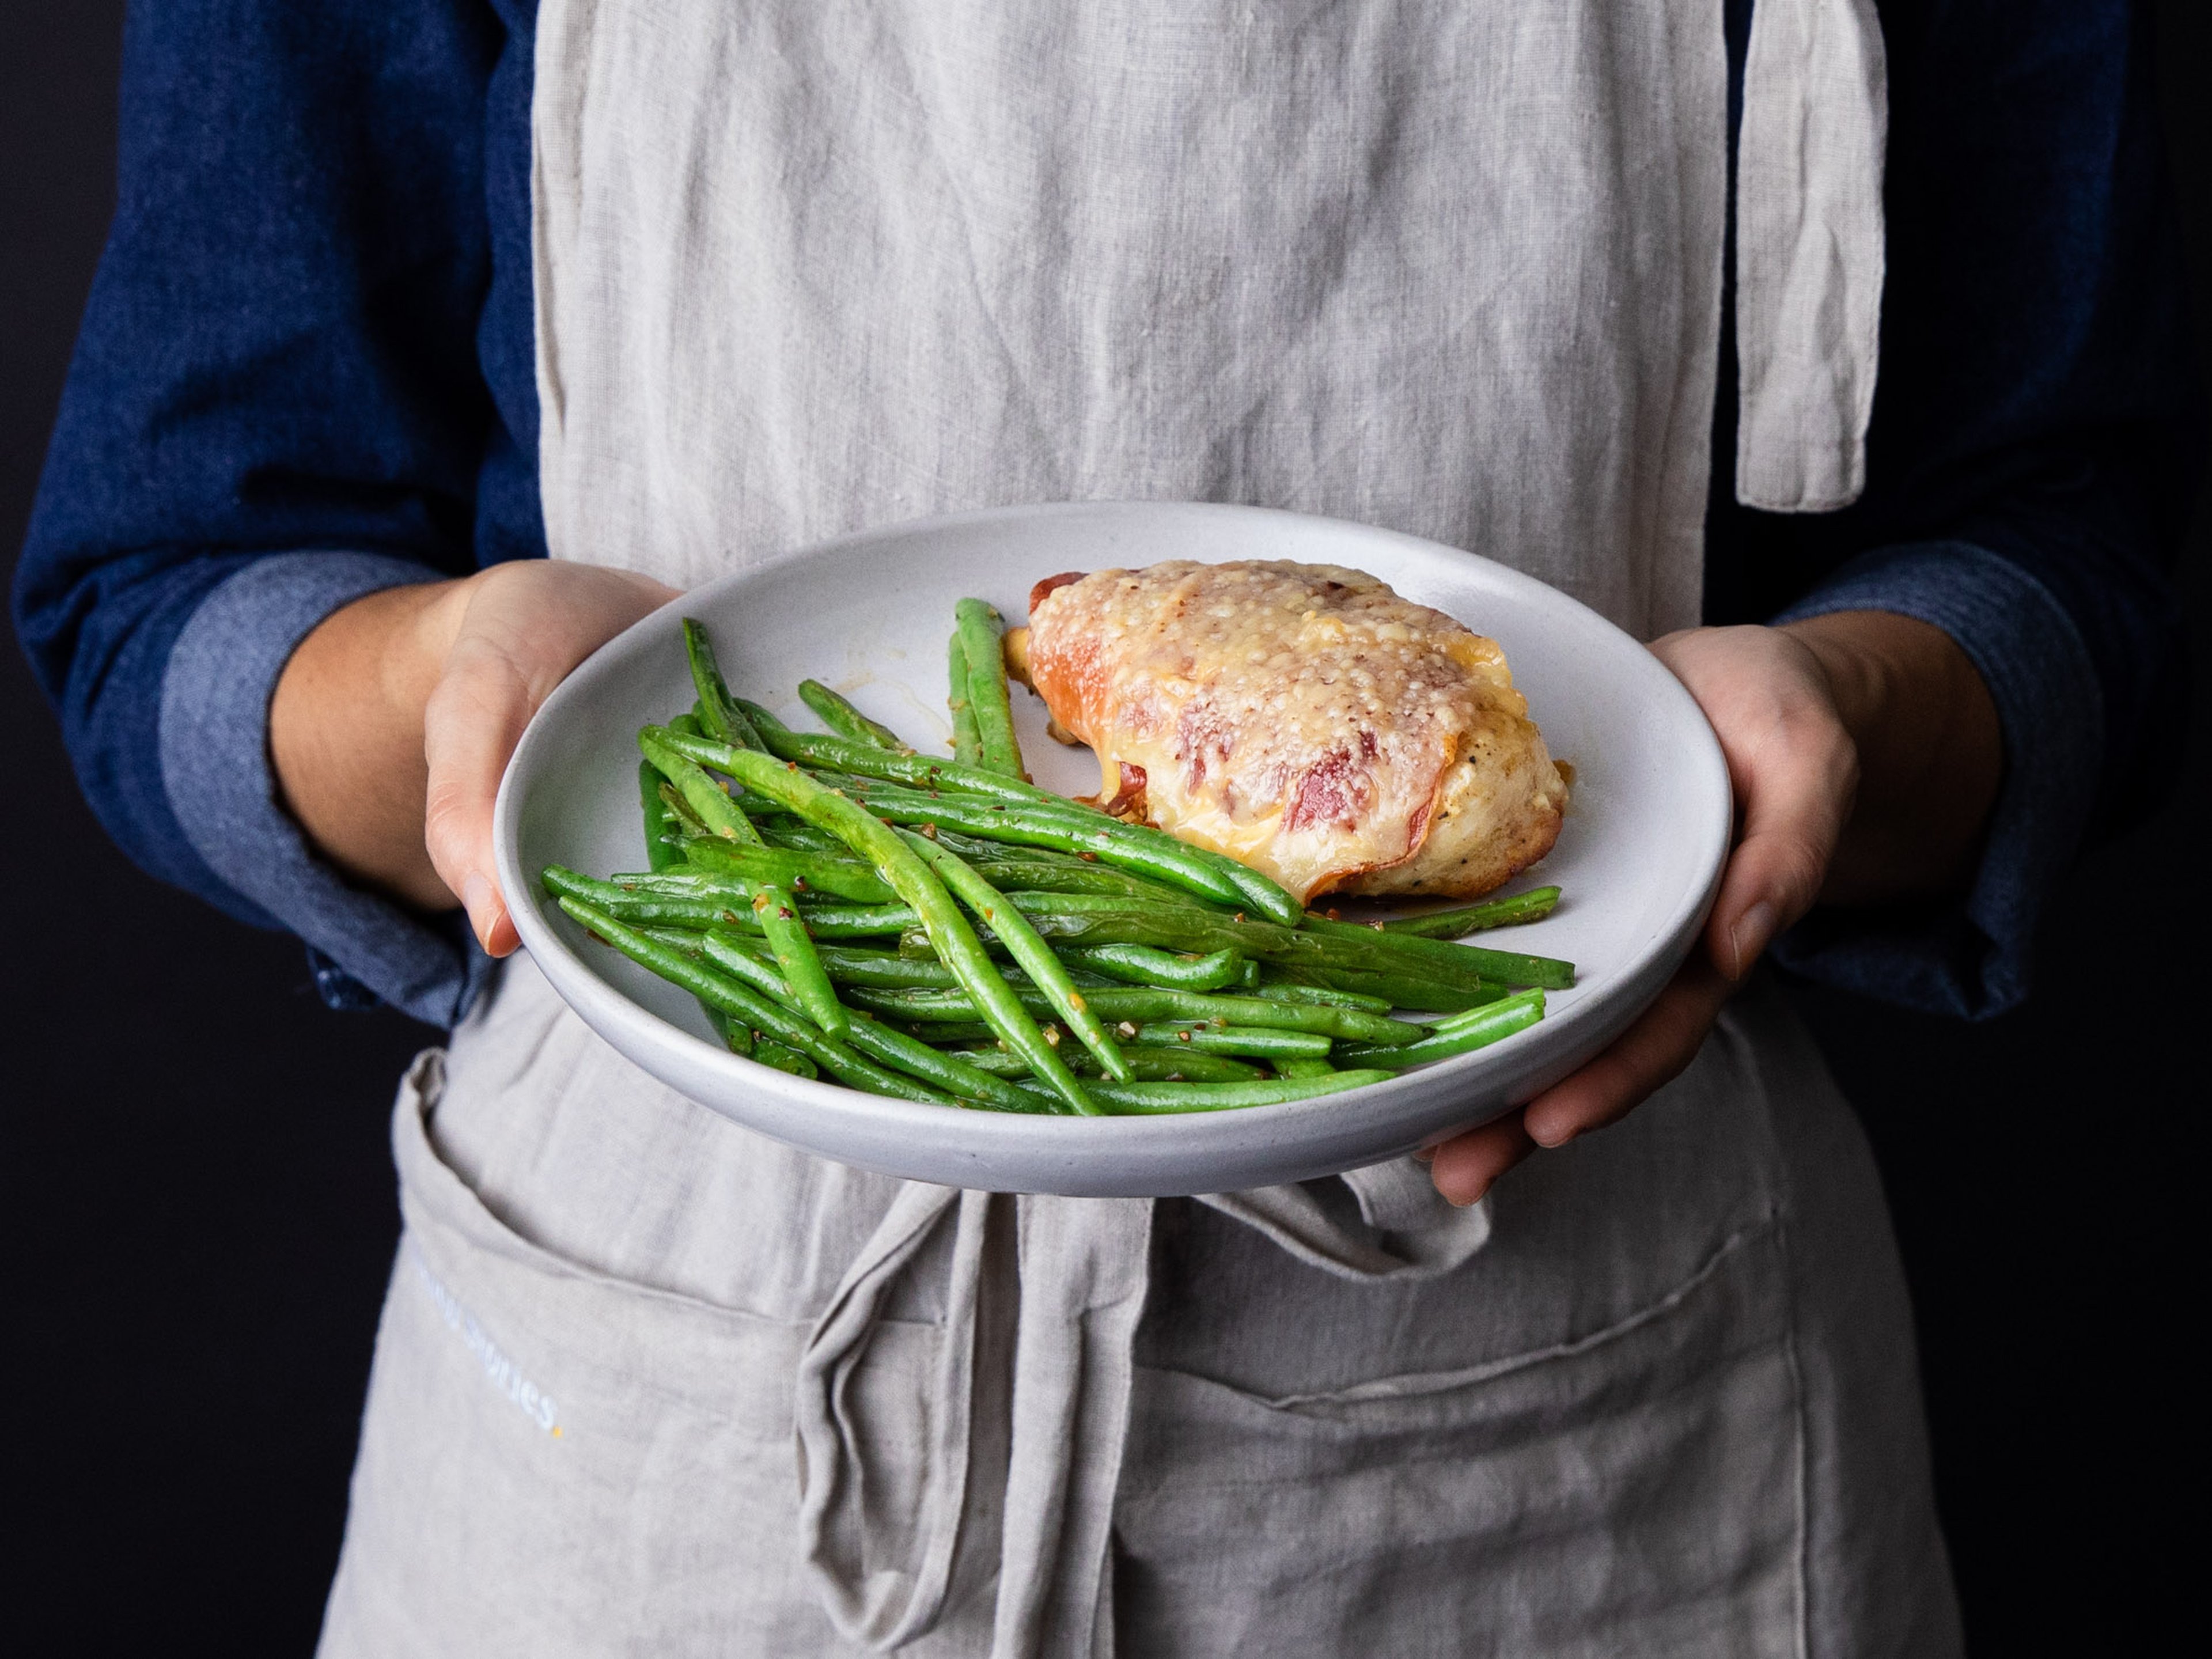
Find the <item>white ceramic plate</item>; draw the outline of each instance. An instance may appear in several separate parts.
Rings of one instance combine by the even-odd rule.
[[[547,701],[522,738],[499,792],[495,823],[500,877],[523,942],[554,988],[594,1030],[653,1076],[750,1128],[830,1158],[886,1174],[968,1188],[1085,1195],[1163,1195],[1234,1190],[1334,1173],[1394,1158],[1522,1103],[1594,1054],[1648,1005],[1689,949],[1715,893],[1730,829],[1730,796],[1719,748],[1695,702],[1644,647],[1581,604],[1530,578],[1471,554],[1376,528],[1255,508],[1176,503],[1113,503],[1012,508],[917,522],[845,538],[696,589],[599,650]],[[1176,559],[1261,558],[1341,564],[1364,570],[1499,641],[1554,754],[1575,768],[1574,799],[1555,851],[1516,887],[1553,881],[1565,896],[1551,918],[1498,936],[1500,946],[1573,959],[1579,977],[1539,1024],[1487,1048],[1370,1087],[1306,1102],[1183,1116],[1087,1119],[1024,1116],[902,1103],[787,1076],[725,1051],[690,997],[589,939],[545,899],[535,873],[552,861],[599,875],[642,866],[634,734],[692,703],[678,623],[688,614],[707,623],[732,686],[811,730],[794,687],[807,676],[822,679],[921,746],[949,738],[943,655],[957,597],[987,597],[1018,623],[1034,581],[1056,573]],[[1039,702],[1018,687],[1013,695],[1025,758],[1041,784],[1072,794],[1097,787],[1092,757],[1048,740]]]

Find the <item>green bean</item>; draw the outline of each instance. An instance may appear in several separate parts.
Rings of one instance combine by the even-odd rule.
[[[1095,1084],[1096,1095],[1118,1115],[1157,1115],[1245,1108],[1310,1098],[1389,1079],[1395,1074],[1378,1069],[1339,1071],[1313,1078],[1286,1078],[1228,1084],[1169,1083]]]
[[[1328,1058],[1285,1057],[1271,1061],[1277,1076],[1289,1079],[1309,1079],[1332,1075],[1338,1070]]]
[[[1155,1022],[1138,1025],[1122,1024],[1116,1031],[1131,1043],[1146,1047],[1170,1048],[1180,1047],[1200,1053],[1267,1059],[1323,1057],[1330,1052],[1333,1039],[1323,1034],[1290,1030],[1215,1025],[1210,1023]]]
[[[1105,1074],[1117,1081],[1130,1080],[1115,1042],[1088,1006],[1084,994],[1073,984],[1066,969],[1012,905],[953,853],[916,834],[900,832],[916,855],[943,881],[947,890],[994,931],[1031,981],[1098,1061]]]
[[[763,846],[743,847],[713,840],[689,848],[691,865],[714,871],[726,871],[750,881],[778,884],[798,892],[825,894],[861,903],[896,902],[896,893],[868,866],[857,860]]]
[[[949,693],[948,704],[953,732],[952,744],[956,761],[963,765],[979,765],[981,750],[980,734],[969,694],[967,659],[959,633],[956,630],[951,637],[948,647]]]
[[[1557,886],[1545,886],[1510,896],[1486,899],[1480,902],[1384,921],[1381,925],[1384,932],[1436,939],[1455,939],[1480,930],[1535,921],[1549,915],[1556,906],[1562,890]]]
[[[845,736],[799,732],[780,728],[764,732],[765,748],[781,760],[795,761],[811,770],[829,775],[823,781],[862,787],[893,786],[917,791],[975,794],[1015,804],[1057,808],[1102,818],[1106,816],[1018,777],[983,767],[903,750],[893,751]]]
[[[710,1025],[731,1052],[744,1056],[751,1056],[755,1046],[750,1030],[741,1023],[735,1023],[718,1008],[702,1001],[700,1006]]]
[[[801,1011],[826,1033],[837,1038],[846,1036],[850,1020],[823,964],[803,919],[781,887],[764,884],[752,900],[752,911],[765,939],[790,985]]]
[[[759,734],[729,691],[717,664],[712,643],[702,623],[687,617],[682,625],[688,663],[699,701],[699,717],[706,734],[721,742],[740,748],[758,749],[761,745]]]
[[[1098,868],[1095,857],[1035,846],[1012,846],[951,830],[939,829],[936,839],[970,861],[996,860],[1066,867]]]
[[[1116,840],[1151,849],[1156,867],[1176,870],[1178,880],[1235,907],[1249,905],[1283,926],[1294,926],[1303,911],[1295,900],[1270,878],[1218,852],[1178,840],[1147,825],[1129,823],[986,768],[973,768],[915,755],[893,756],[842,739],[786,732],[765,733],[770,751],[827,773],[820,781],[855,795],[865,794],[880,816],[892,816],[894,808],[927,820],[937,817],[944,793],[986,796],[1023,809],[1020,822],[1025,826],[1043,817],[1079,833],[1079,844],[1067,849],[1104,853],[1097,838],[1112,830],[1123,832]],[[994,835],[972,805],[957,801],[944,808],[960,826]],[[906,787],[905,791],[869,786],[866,779]]]
[[[698,930],[735,915],[732,907],[719,900],[634,895],[615,885],[590,878],[563,866],[550,865],[541,872],[541,884],[556,898],[574,897],[604,909],[621,921],[635,925],[679,926]]]
[[[630,892],[559,866],[548,866],[540,876],[550,893],[579,897],[633,925],[671,925],[700,930],[720,923],[758,932],[760,925],[750,910],[751,896],[740,906],[714,896],[687,897],[643,890]],[[917,913],[903,904],[878,906],[820,905],[804,912],[811,934],[819,939],[860,939],[895,934],[918,923]],[[753,897],[763,890],[753,888]]]
[[[799,1051],[842,1083],[872,1092],[945,1106],[957,1103],[949,1097],[877,1065],[746,986],[690,958],[686,953],[634,929],[597,905],[563,895],[559,900],[561,908],[574,921],[626,957],[762,1034]]]
[[[1271,1000],[1359,1008],[1373,1013],[1386,1014],[1399,1005],[1386,998],[1296,983],[1279,983],[1257,986],[1251,994]]]
[[[641,750],[677,790],[693,814],[712,834],[735,842],[757,844],[760,839],[750,821],[696,759],[672,748],[666,738],[689,743],[708,743],[710,739],[685,738],[672,728],[645,727],[636,739]]]
[[[1005,789],[991,790],[948,778],[941,784],[960,793],[993,794],[1023,811],[1018,820],[1002,817],[999,823],[1031,830],[1046,819],[1076,833],[1074,841],[1039,843],[1128,864],[1130,857],[1115,858],[1108,847],[1128,847],[1151,853],[1150,863],[1132,865],[1237,908],[1249,908],[1281,926],[1295,927],[1304,913],[1297,900],[1272,879],[1223,854],[1178,839],[1151,826],[1114,818],[1074,801],[1039,793],[1024,799]],[[864,792],[882,817],[902,811],[911,821],[951,822],[955,827],[1000,839],[1011,838],[1004,827],[994,827],[970,805],[955,800],[946,811],[932,811],[941,801],[915,790],[901,793],[879,787]],[[887,769],[878,763],[851,768],[854,781]]]
[[[1279,925],[1295,927],[1303,909],[1293,897],[1267,877],[1219,853],[1181,842],[1148,826],[1127,824],[1028,783],[1007,726],[1012,763],[973,765],[891,751],[848,738],[793,733],[763,708],[739,699],[737,706],[751,721],[763,745],[781,758],[930,789],[974,792],[1077,817],[1073,822],[1096,837],[1100,823],[1126,832],[1120,842],[1149,838],[1176,850],[1172,856],[1155,848],[1155,862],[1175,864],[1185,872],[1181,885],[1194,885],[1193,876],[1205,872],[1195,890],[1210,893],[1233,905],[1249,905]],[[997,695],[1005,701],[1003,660],[997,663]],[[988,720],[975,694],[970,696],[980,722],[988,729]],[[706,755],[690,750],[691,757],[714,763]],[[1067,846],[1073,851],[1104,850],[1087,846]],[[896,802],[913,811],[919,801]],[[988,686],[977,695],[988,698]]]
[[[849,985],[845,994],[851,1006],[884,1018],[915,1025],[951,1023],[965,1025],[979,1019],[978,1003],[963,988],[884,988]],[[1031,1012],[1049,1012],[1049,1006],[1040,997]]]
[[[687,838],[703,838],[712,834],[672,786],[667,784],[664,777],[660,783],[659,793],[662,803],[676,823],[682,836]],[[650,768],[652,763],[647,761],[641,763]],[[660,775],[655,767],[655,776]]]
[[[1036,1111],[1036,1102],[1024,1092],[1012,1089],[1003,1079],[969,1065],[965,1056],[945,1054],[914,1037],[864,1016],[852,1021],[844,1041],[864,1056],[942,1089],[957,1098],[984,1102],[1004,1109]],[[719,930],[708,934],[702,943],[705,956],[717,968],[787,1007],[794,1006],[795,995],[788,982],[751,951],[750,941]]]
[[[1073,945],[1127,942],[1195,953],[1230,948],[1251,957],[1304,969],[1382,971],[1389,978],[1433,981],[1441,988],[1474,991],[1498,982],[1485,966],[1500,955],[1468,946],[1389,934],[1362,927],[1321,923],[1327,932],[1279,927],[1269,922],[1225,916],[1193,908],[1136,907],[1109,896],[1076,894],[1017,893],[1008,896],[1042,936]],[[1508,962],[1528,964],[1528,972],[1551,972],[1543,958],[1514,957]],[[1571,963],[1551,964],[1571,973]],[[1413,1006],[1394,997],[1394,1006]],[[1367,992],[1367,985],[1345,987]]]
[[[922,793],[874,792],[865,797],[868,810],[877,817],[906,825],[957,829],[994,841],[1095,856],[1097,860],[1173,884],[1232,908],[1245,902],[1243,892],[1221,872],[1194,855],[1195,850],[1161,833],[1131,826],[1078,807],[1067,811],[952,796],[935,799]]]
[[[1401,1048],[1346,1047],[1336,1057],[1346,1065],[1376,1066],[1395,1071],[1426,1064],[1482,1048],[1537,1023],[1544,1017],[1546,993],[1540,988],[1520,992],[1492,1006],[1462,1017],[1449,1031],[1440,1030],[1419,1042]]]
[[[1266,874],[1214,849],[1184,843],[1204,861],[1212,864],[1241,894],[1243,902],[1267,919],[1283,927],[1294,927],[1304,910],[1297,899]]]
[[[920,920],[940,959],[958,975],[980,1016],[1076,1111],[1093,1115],[1099,1110],[1074,1076],[1062,1064],[983,949],[976,935],[932,869],[898,835],[853,801],[829,791],[789,763],[780,763],[753,751],[726,750],[714,763],[743,786],[787,804],[806,820],[838,835],[898,891]]]
[[[932,954],[908,957],[897,952],[835,945],[817,945],[817,951],[834,982],[877,988],[959,989],[958,978]],[[1109,987],[1115,981],[1082,972],[1078,989],[1091,985]],[[1071,970],[1070,978],[1075,980],[1078,970]]]
[[[795,736],[786,723],[764,706],[741,697],[735,697],[731,700],[738,710],[745,716],[761,741],[743,746],[767,750],[770,738]]]
[[[1386,950],[1352,966],[1407,968],[1416,963],[1448,964],[1455,972],[1464,969],[1486,979],[1518,986],[1557,989],[1572,987],[1574,964],[1557,958],[1500,951],[1403,933],[1389,933],[1357,924],[1335,921],[1308,915],[1301,924],[1302,930],[1328,939],[1358,943],[1359,949],[1371,951],[1373,941],[1383,941]]]
[[[998,1109],[1034,1113],[1039,1109],[1037,1098],[1010,1085],[1006,1079],[973,1065],[966,1055],[935,1048],[884,1024],[864,1017],[854,1020],[848,1042],[873,1059],[933,1084],[963,1100],[978,1102]],[[1047,1095],[1043,1109],[1049,1114],[1066,1110],[1059,1098]],[[1006,1055],[1019,1064],[1018,1056]]]
[[[1455,985],[1416,976],[1355,970],[1288,967],[1278,963],[1261,963],[1262,991],[1292,988],[1328,990],[1359,996],[1362,1003],[1382,1002],[1395,1008],[1420,1012],[1456,1012],[1486,1005],[1509,994],[1510,987],[1478,979]]]
[[[1179,1048],[1131,1047],[1122,1051],[1135,1081],[1186,1081],[1223,1082],[1258,1079],[1263,1075],[1258,1066],[1232,1058]],[[1003,1050],[980,1050],[959,1054],[967,1063],[1006,1079],[1027,1078],[1028,1072],[1019,1057]],[[1071,1069],[1087,1078],[1097,1074],[1097,1062],[1086,1053],[1073,1053],[1065,1057]]]
[[[1028,809],[1021,821],[1025,828],[1036,816],[1048,817],[1079,832],[1076,844],[1035,842],[1094,857],[1110,858],[1101,838],[1109,826],[1140,848],[1162,842],[1174,852],[1153,848],[1164,868],[1172,864],[1176,872],[1168,878],[1237,908],[1249,906],[1280,926],[1295,927],[1304,912],[1294,898],[1271,878],[1218,852],[1175,838],[1148,825],[1127,823],[1065,798],[981,770],[916,757],[918,763],[902,766],[799,733],[770,738],[773,750],[817,769],[836,768],[852,775],[846,780],[824,779],[825,783],[855,785],[850,793],[867,794],[882,816],[894,816],[893,808],[928,819],[939,798],[866,788],[860,781],[872,778],[909,786],[914,792],[945,790],[986,795]],[[1000,839],[1007,838],[963,803],[949,809],[957,826]]]
[[[1228,1025],[1306,1031],[1347,1040],[1381,1045],[1413,1042],[1425,1035],[1425,1028],[1350,1008],[1282,1003],[1255,998],[1133,988],[1092,992],[1088,999],[1101,1018],[1114,1021],[1193,1020],[1218,1021]]]
[[[755,920],[782,965],[805,1015],[830,1036],[842,1036],[849,1023],[788,890],[778,882],[757,879],[751,906]],[[722,841],[765,849],[753,824],[694,758],[673,752],[650,728],[637,739],[647,759],[665,773],[708,828]],[[667,727],[667,736],[688,741],[681,732]]]
[[[912,753],[914,749],[890,728],[869,718],[840,694],[822,683],[810,678],[801,682],[798,689],[801,701],[834,731],[849,739],[895,752]]]
[[[1145,826],[1130,825],[1014,780],[918,756],[896,756],[842,738],[806,736],[763,726],[763,738],[771,751],[793,763],[828,755],[851,769],[844,775],[816,779],[823,787],[862,799],[873,817],[910,825],[927,824],[970,831],[991,840],[1041,846],[1096,858],[1205,895],[1233,907],[1247,902],[1243,890],[1201,851]],[[877,772],[895,772],[926,780],[932,774],[989,779],[995,798],[982,799],[868,784]],[[655,736],[684,757],[725,771],[717,756],[729,751],[709,740],[657,730]],[[1294,901],[1281,896],[1293,921],[1299,913]]]
[[[649,866],[655,872],[684,864],[685,855],[678,842],[678,827],[674,816],[659,793],[665,781],[659,771],[649,760],[640,760],[638,775],[639,790],[644,820],[646,852]]]
[[[1223,1024],[1311,1032],[1355,1042],[1382,1045],[1415,1042],[1427,1035],[1426,1028],[1348,1008],[1284,1003],[1253,998],[1214,995],[1160,988],[1103,988],[1084,994],[1087,1006],[1103,1023],[1199,1020]],[[965,1020],[975,1018],[975,1004],[964,992],[881,990],[854,988],[847,993],[853,1005],[888,1018],[914,1020]],[[1013,994],[1035,1012],[1048,1012],[1052,1005],[1034,988],[1017,987]]]
[[[1011,780],[978,773],[1002,790],[1022,792],[1000,805],[931,795],[922,791],[869,789],[865,774],[815,780],[830,788],[845,781],[872,816],[903,823],[934,823],[950,821],[984,833],[987,839],[1048,846],[1158,876],[1161,880],[1139,886],[1090,878],[1104,873],[1081,857],[1067,860],[1060,867],[1085,874],[1060,879],[1069,885],[1097,888],[1146,902],[1165,902],[1159,889],[1171,883],[1233,906],[1243,902],[1237,887],[1198,857],[1197,851],[1158,831],[1127,824]],[[839,738],[811,737],[763,727],[769,750],[793,761],[829,753],[839,759],[921,776],[953,765],[915,756],[893,756]],[[690,760],[720,769],[718,757],[727,750],[708,740],[670,736],[667,745]]]
[[[908,927],[920,925],[920,916],[911,907],[902,904],[866,906],[821,904],[808,907],[802,912],[811,934],[819,941],[878,938],[899,933]]]
[[[786,1073],[810,1079],[817,1079],[820,1073],[815,1064],[804,1054],[774,1040],[763,1037],[754,1042],[750,1056],[759,1063]]]
[[[1065,949],[1059,953],[1063,961],[1133,984],[1203,992],[1218,990],[1243,983],[1247,959],[1231,949],[1196,956],[1168,952],[1142,945],[1108,945]]]
[[[1451,1014],[1432,1023],[1432,1030],[1436,1036],[1444,1036],[1481,1026],[1498,1016],[1509,1003],[1532,1002],[1540,1012],[1547,1007],[1541,991],[1533,989],[1516,993],[1496,1003]]]
[[[1026,777],[1013,726],[1003,651],[1004,623],[996,609],[980,599],[963,599],[955,605],[956,626],[968,666],[969,701],[977,725],[981,763],[987,768],[1017,778]]]
[[[754,1058],[756,1048],[755,1036],[744,1023],[735,1021],[714,1005],[702,1000],[698,1005],[714,1030],[732,1054]],[[695,960],[702,960],[704,934],[658,927],[645,927],[637,932]],[[795,1051],[785,1049],[784,1053],[795,1054]],[[775,1064],[771,1058],[763,1063]],[[818,1075],[811,1070],[806,1075]]]
[[[797,851],[823,853],[839,859],[851,859],[850,850],[839,838],[781,811],[770,816],[767,827],[763,829],[763,838],[773,846]]]
[[[674,787],[659,775],[658,768],[653,769],[660,781],[658,792],[662,805],[675,821],[678,851],[691,839],[710,837],[711,832]],[[669,722],[669,730],[687,736],[700,736],[703,730],[702,723],[696,713],[678,715]],[[642,763],[651,767],[650,760]]]
[[[905,1022],[896,1028],[932,1045],[946,1045],[999,1042],[995,1030],[985,1022],[976,1021]],[[1027,1061],[1022,1061],[1024,1073],[1028,1072]],[[1079,1047],[1070,1058],[1082,1054]]]
[[[837,983],[882,988],[957,988],[959,981],[952,971],[933,956],[925,959],[909,958],[890,952],[840,946],[821,947],[825,967]]]
[[[735,908],[749,908],[762,885],[734,875],[725,875],[684,866],[665,872],[618,872],[605,878],[611,885],[633,897],[706,900]]]
[[[1103,864],[1085,863],[1071,857],[1054,864],[999,857],[980,857],[963,849],[961,854],[980,874],[1003,890],[1086,893],[1121,897],[1140,903],[1202,908],[1207,902],[1195,894]],[[971,848],[980,846],[1003,854],[1007,849],[980,838],[959,837]],[[940,831],[939,844],[950,844],[952,838]]]

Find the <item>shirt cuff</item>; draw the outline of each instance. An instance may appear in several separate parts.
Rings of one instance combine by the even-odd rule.
[[[1818,590],[1775,619],[1778,623],[1847,611],[1874,610],[1909,616],[1942,629],[1960,646],[1989,689],[2002,728],[2006,769],[1978,867],[1963,897],[1869,908],[1819,908],[1776,943],[1774,955],[1782,966],[1808,977],[1895,1004],[1976,1020],[2016,1006],[2028,992],[2033,939],[2045,896],[2074,859],[2096,796],[2102,761],[2104,722],[2102,688],[2079,629],[2050,590],[2019,566],[1971,543],[1940,541],[1883,549],[1848,563]]]
[[[342,606],[374,591],[440,579],[441,573],[404,559],[360,553],[291,553],[258,559],[207,593],[178,636],[162,678],[159,744],[163,787],[187,842],[222,881],[306,941],[316,988],[332,1006],[362,1006],[364,992],[425,1023],[451,1027],[464,1015],[491,967],[459,915],[423,917],[352,884],[318,855],[280,801],[266,742],[270,708],[278,678],[295,647],[316,625]]]

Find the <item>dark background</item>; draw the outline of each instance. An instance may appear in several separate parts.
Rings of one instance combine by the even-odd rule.
[[[0,1213],[6,1268],[7,1640],[19,1652],[118,1653],[162,1640],[248,1655],[309,1650],[335,1554],[377,1310],[398,1230],[385,1125],[397,1073],[436,1034],[392,1013],[332,1014],[312,996],[295,942],[246,930],[139,874],[105,841],[75,791],[52,723],[16,651],[0,647],[0,915],[6,930]],[[1979,1653],[2141,1651],[2195,1609],[2201,1546],[2202,1393],[2183,1346],[2199,1302],[2183,1254],[2193,1238],[2208,1091],[2196,1059],[2204,1010],[2205,685],[2212,683],[2203,560],[2212,516],[2201,509],[2184,582],[2200,670],[2194,735],[2174,808],[2088,859],[2053,909],[2038,998],[2022,1012],[1970,1029],[1808,990],[1800,1001],[1875,1139],[1915,1292],[1941,1500],[1972,1640]],[[0,548],[18,546],[77,319],[111,212],[119,0],[0,8]],[[2154,6],[2164,106],[2196,282],[2201,359],[2212,328],[2212,6],[2172,0]]]

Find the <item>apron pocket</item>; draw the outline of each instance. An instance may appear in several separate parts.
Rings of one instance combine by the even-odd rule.
[[[556,1255],[509,1229],[435,1152],[423,1123],[443,1087],[443,1054],[420,1055],[401,1087],[393,1131],[405,1227],[379,1330],[343,1548],[320,1646],[324,1655],[824,1654],[843,1652],[799,1572],[793,1389],[810,1324],[766,1318],[611,1277]],[[864,1389],[886,1418],[927,1406],[940,1342],[936,1325],[886,1319],[871,1343]]]
[[[1729,1237],[1684,1285],[1651,1305],[1581,1340],[1457,1372],[1385,1376],[1330,1393],[1269,1398],[1184,1371],[1148,1367],[1139,1375],[1115,1527],[1116,1626],[1125,1650],[1152,1656],[1238,1651],[1290,1656],[1471,1654],[1771,1656],[1801,1652],[1803,1435],[1779,1230],[1770,1224]]]

